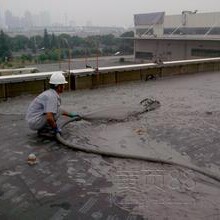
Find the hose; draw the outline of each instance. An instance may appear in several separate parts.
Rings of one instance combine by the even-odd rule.
[[[220,176],[203,169],[201,169],[195,166],[183,164],[181,163],[170,161],[157,158],[149,157],[138,155],[131,155],[115,152],[108,152],[100,150],[94,149],[82,148],[84,147],[74,145],[67,141],[58,133],[56,135],[57,140],[64,145],[69,148],[80,151],[88,153],[91,153],[103,156],[118,158],[127,159],[131,159],[144,161],[156,163],[165,164],[175,166],[177,166],[191,170],[206,176],[218,182],[220,182]],[[73,118],[61,124],[60,127],[61,129],[71,122],[83,119],[84,118]]]

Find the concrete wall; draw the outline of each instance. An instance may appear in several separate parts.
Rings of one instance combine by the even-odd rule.
[[[48,88],[49,88],[49,85],[47,80],[36,80],[34,81],[22,82],[10,83],[4,84],[0,84],[0,99],[7,99],[7,97],[14,97],[19,95],[32,94],[36,94],[43,91]]]
[[[176,75],[190,74],[194,73],[205,72],[209,72],[220,71],[220,59],[218,62],[214,61],[207,62],[201,63],[196,63],[198,62],[193,63],[169,64],[160,64],[156,66],[152,67],[141,68],[137,70],[130,70],[118,71],[110,70],[104,73],[100,72],[97,74],[86,76],[77,76],[75,79],[76,84],[75,87],[76,90],[83,89],[94,88],[102,86],[109,85],[126,82],[133,81],[142,80],[144,81],[149,79],[149,76],[152,76],[156,78],[160,77],[164,77]]]
[[[138,52],[143,52],[152,53],[153,55],[152,59],[148,59],[140,58],[140,59],[136,56],[134,57],[138,60],[154,61],[157,57],[160,57],[163,61],[180,60],[193,59],[197,58],[201,58],[201,56],[198,56],[192,55],[192,49],[197,49],[202,50],[206,49],[209,50],[220,51],[220,41],[218,40],[188,40],[180,39],[176,40],[170,39],[136,39],[135,42],[135,55],[137,51]]]
[[[210,60],[200,61],[195,60],[191,61],[171,62],[166,62],[162,64],[142,65],[124,66],[124,68],[118,68],[117,70],[113,67],[108,69],[104,71],[94,72],[92,74],[80,75],[81,74],[75,75],[73,74],[70,79],[71,79],[70,84],[72,89],[83,89],[94,88],[102,86],[132,81],[143,80],[147,80],[153,76],[153,78],[164,77],[176,75],[189,74],[203,72],[209,72],[220,71],[220,59],[208,59]],[[23,80],[19,82],[17,78],[15,82],[9,82],[3,83],[0,76],[0,100],[4,100],[10,97],[18,96],[19,95],[32,93],[33,94],[37,94],[49,88],[48,79],[48,75],[46,75],[44,80],[42,80],[42,76],[38,81],[36,77],[32,80],[28,77],[28,81]],[[70,89],[67,85],[66,90]]]

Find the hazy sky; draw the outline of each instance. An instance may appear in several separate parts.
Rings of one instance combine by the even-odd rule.
[[[0,13],[4,12],[5,10],[9,9],[14,15],[19,16],[23,15],[24,11],[29,10],[32,14],[37,14],[41,11],[49,11],[53,21],[61,21],[61,22],[73,20],[76,25],[85,25],[89,20],[93,25],[110,26],[133,26],[133,14],[156,12],[165,11],[166,15],[171,14],[180,14],[184,10],[198,10],[198,12],[207,12],[220,11],[220,0],[150,0],[0,0]]]

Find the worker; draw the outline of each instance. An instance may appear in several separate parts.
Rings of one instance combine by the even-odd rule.
[[[49,85],[50,83],[50,89],[47,90],[43,92],[34,99],[29,106],[27,112],[26,117],[26,121],[27,121],[29,126],[31,130],[36,130],[40,136],[46,136],[48,137],[55,136],[57,132],[61,133],[61,131],[58,126],[57,124],[57,120],[61,114],[70,117],[80,117],[78,113],[72,112],[68,112],[61,109],[61,101],[60,94],[64,91],[64,87],[67,82],[63,74],[61,73],[53,73],[50,78]]]

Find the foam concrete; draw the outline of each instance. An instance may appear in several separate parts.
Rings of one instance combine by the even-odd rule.
[[[67,148],[55,140],[49,140],[39,137],[27,127],[24,118],[27,107],[35,95],[22,95],[0,103],[0,137],[1,141],[0,162],[0,219],[133,219],[218,219],[220,215],[220,184],[212,179],[187,169],[168,165],[132,160],[103,157],[96,155],[77,152]],[[173,77],[149,81],[135,82],[97,89],[68,92],[62,93],[62,104],[66,109],[84,114],[110,108],[114,105],[121,106],[130,106],[147,97],[155,99],[161,103],[160,107],[128,122],[123,122],[99,125],[94,127],[84,126],[85,130],[80,128],[72,136],[81,137],[81,143],[86,147],[104,147],[107,151],[110,144],[113,150],[128,151],[133,154],[138,153],[177,159],[194,165],[220,175],[219,164],[220,159],[219,140],[220,115],[219,110],[220,87],[219,86],[220,76],[219,71],[192,75]],[[28,165],[27,158],[30,153],[36,154],[38,163],[33,166]],[[72,141],[77,141],[74,137]]]

